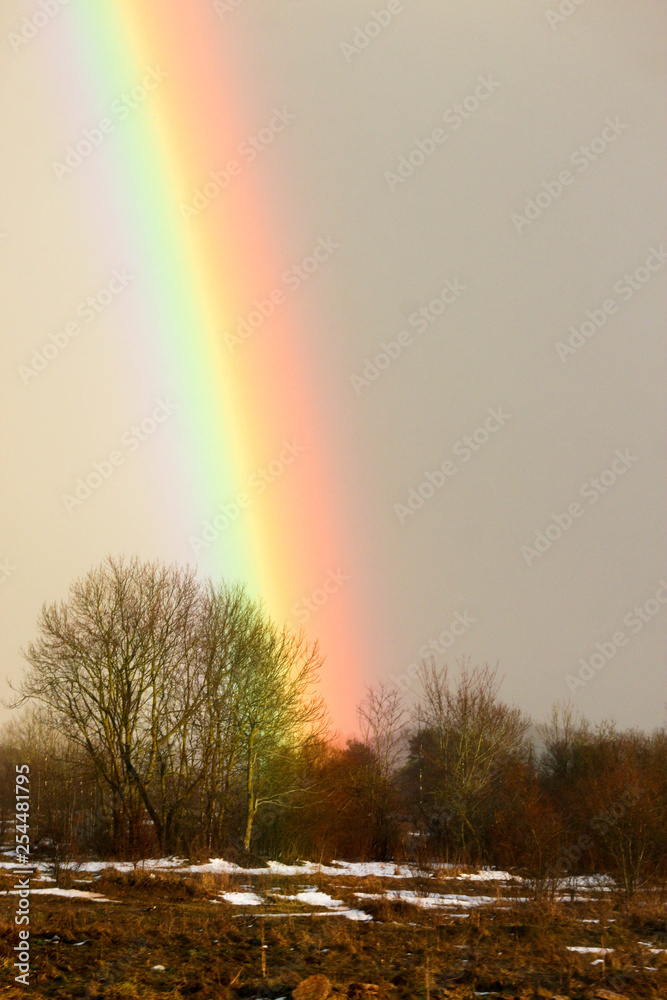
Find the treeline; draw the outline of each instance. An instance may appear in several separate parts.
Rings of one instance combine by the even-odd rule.
[[[15,765],[30,765],[32,848],[68,858],[89,854],[139,858],[161,853],[264,855],[287,860],[299,858],[437,859],[515,869],[544,887],[572,874],[608,872],[629,895],[667,875],[667,730],[618,732],[611,723],[594,727],[565,708],[556,708],[546,724],[535,727],[520,710],[501,701],[496,670],[461,661],[454,677],[434,663],[422,666],[419,696],[407,707],[397,687],[372,687],[359,708],[360,734],[343,747],[332,737],[317,686],[321,658],[316,645],[273,622],[242,588],[199,581],[191,569],[111,558],[73,585],[66,601],[42,608],[35,641],[24,652],[28,667],[17,692],[18,717],[6,726],[0,739],[0,834],[6,843],[13,839]]]

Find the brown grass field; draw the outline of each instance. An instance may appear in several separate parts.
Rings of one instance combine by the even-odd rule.
[[[550,902],[536,902],[520,883],[460,881],[451,870],[394,878],[319,875],[221,874],[136,870],[122,873],[110,867],[97,874],[63,872],[59,886],[98,893],[112,902],[38,894],[30,896],[30,985],[14,984],[13,949],[19,940],[14,922],[17,895],[0,895],[0,997],[63,998],[223,998],[319,1000],[412,1000],[485,996],[493,998],[653,998],[667,1000],[667,933],[665,895],[653,892],[628,903],[611,892],[594,891]],[[332,896],[337,909],[362,910],[368,919],[352,919],[325,906],[283,897],[316,891]],[[426,907],[430,894],[474,897],[457,905]],[[219,894],[253,892],[263,900],[259,905],[236,905]],[[7,871],[0,876],[0,888],[7,894],[15,880]],[[406,890],[414,893],[413,902],[385,895]],[[568,946],[604,949],[606,953],[569,951]],[[32,888],[54,885],[35,877]],[[478,896],[488,897],[482,905],[472,905]]]

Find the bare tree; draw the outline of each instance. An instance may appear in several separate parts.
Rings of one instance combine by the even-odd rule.
[[[592,744],[594,739],[593,731],[588,721],[578,714],[570,702],[565,703],[557,702],[552,708],[545,722],[537,726],[537,732],[543,743],[540,765],[543,771],[553,784],[566,783],[578,772],[588,749]]]
[[[39,705],[32,705],[28,711],[5,725],[0,736],[0,759],[11,764],[11,771],[7,769],[6,777],[11,780],[11,792],[14,793],[15,764],[28,765],[30,778],[30,811],[31,847],[47,858],[55,870],[54,874],[59,878],[66,860],[71,863],[78,854],[81,846],[91,836],[91,825],[99,802],[93,774],[86,754],[54,725],[49,710]]]
[[[386,859],[394,842],[396,834],[395,826],[396,792],[395,776],[404,757],[407,715],[403,702],[403,696],[398,687],[380,684],[368,688],[364,699],[359,707],[359,718],[362,741],[369,752],[369,766],[365,769],[366,779],[365,795],[370,816],[372,832],[372,851],[375,857]]]
[[[255,816],[262,805],[286,803],[293,790],[289,773],[298,752],[326,731],[324,704],[312,691],[322,662],[317,646],[273,623],[241,587],[201,585],[192,569],[111,558],[71,586],[68,600],[43,608],[38,623],[39,638],[24,653],[30,668],[19,690],[22,700],[31,699],[49,706],[58,729],[85,751],[110,799],[113,844],[118,849],[126,828],[130,846],[138,844],[145,814],[150,817],[160,849],[169,850],[177,843],[183,813],[197,795],[208,845],[226,822],[231,792],[238,790],[245,809],[243,844],[249,848]]]
[[[194,719],[193,729],[197,743],[198,760],[203,774],[200,796],[201,835],[208,849],[215,842],[219,844],[227,833],[232,797],[237,788],[243,736],[240,720],[242,714],[241,705],[244,694],[243,676],[253,671],[253,638],[259,627],[260,609],[240,585],[209,585],[206,592],[206,606],[201,637],[204,668],[204,696]]]
[[[326,711],[322,699],[312,691],[318,679],[322,662],[317,643],[310,645],[302,634],[295,634],[285,627],[280,628],[268,618],[260,614],[248,639],[247,653],[234,679],[236,693],[234,725],[240,736],[239,759],[245,774],[245,825],[243,844],[246,851],[250,847],[254,821],[260,807],[264,805],[282,806],[299,787],[289,780],[295,756],[311,742],[323,739],[328,728]]]
[[[508,706],[498,699],[499,684],[496,668],[472,666],[465,658],[459,665],[459,677],[455,684],[451,684],[447,667],[423,666],[420,677],[424,693],[416,716],[421,732],[427,738],[421,741],[428,755],[425,763],[434,806],[438,809],[444,808],[451,819],[461,851],[465,854],[472,848],[480,849],[478,815],[484,808],[505,765],[512,760],[524,756],[527,751],[525,738],[530,723],[519,710]]]
[[[119,847],[123,820],[128,821],[130,841],[136,840],[144,809],[148,812],[161,848],[169,846],[174,807],[167,794],[168,757],[176,755],[182,762],[187,756],[187,726],[202,697],[197,638],[201,606],[200,593],[193,571],[161,564],[109,558],[103,565],[72,585],[68,601],[43,607],[38,624],[39,638],[23,653],[31,668],[19,689],[22,699],[34,699],[49,706],[59,727],[70,739],[86,750],[100,780],[110,790],[114,846]]]

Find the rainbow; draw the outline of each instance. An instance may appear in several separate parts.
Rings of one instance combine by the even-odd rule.
[[[163,492],[185,539],[199,534],[200,525],[217,513],[210,497],[226,505],[244,491],[254,471],[276,458],[284,441],[296,441],[302,453],[283,477],[249,505],[233,531],[223,533],[199,560],[205,571],[245,581],[278,620],[293,619],[294,603],[323,583],[328,571],[339,570],[344,549],[339,497],[334,479],[338,444],[333,428],[326,425],[318,401],[316,339],[296,336],[312,318],[304,315],[297,296],[287,297],[271,317],[270,335],[259,336],[231,351],[228,337],[256,298],[262,299],[278,284],[286,262],[278,251],[280,224],[267,192],[262,190],[242,144],[252,132],[243,105],[245,67],[235,66],[233,49],[212,4],[167,0],[143,4],[132,0],[98,0],[63,9],[69,48],[57,55],[80,80],[80,99],[87,102],[90,123],[106,107],[117,132],[104,157],[105,191],[91,192],[89,210],[95,240],[114,243],[141,268],[141,335],[131,347],[133,371],[148,371],[176,389],[185,427],[164,472]],[[319,635],[326,662],[322,689],[338,727],[352,728],[361,675],[359,632],[353,624],[353,588],[343,588],[305,627],[312,639]],[[266,129],[286,127],[284,114],[264,123]]]

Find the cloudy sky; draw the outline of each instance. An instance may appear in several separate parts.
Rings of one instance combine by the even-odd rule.
[[[556,699],[570,699],[586,715],[649,728],[664,723],[666,708],[664,657],[667,599],[663,512],[665,457],[664,425],[665,161],[665,7],[656,0],[523,0],[510,4],[478,0],[228,0],[209,7],[209,26],[239,83],[239,102],[250,123],[267,123],[278,108],[295,118],[251,169],[270,196],[273,234],[287,263],[322,238],[336,247],[295,296],[310,320],[299,332],[326,434],[342,533],[339,565],[322,564],[321,580],[339,569],[346,579],[308,621],[309,634],[332,637],[330,613],[339,600],[352,608],[363,654],[343,703],[335,699],[334,722],[347,733],[364,683],[396,677],[409,686],[420,658],[499,662],[505,696],[539,719]],[[115,384],[125,383],[140,416],[165,387],[156,368],[128,369],[114,332],[127,323],[141,336],[140,299],[131,291],[96,319],[95,334],[28,385],[19,370],[96,284],[94,241],[72,234],[67,215],[90,195],[84,181],[63,191],[49,167],[73,133],[58,131],[59,105],[82,84],[73,74],[55,96],[39,85],[77,15],[74,0],[24,46],[9,41],[39,5],[9,0],[0,16],[4,97],[0,260],[4,320],[3,423],[2,653],[6,676],[20,676],[19,646],[31,639],[41,602],[63,596],[70,581],[112,551],[185,561],[193,556],[187,539],[200,524],[166,516],[165,469],[180,437],[178,417],[143,448],[136,462],[75,517],[60,500],[64,490],[134,420]],[[338,667],[334,652],[325,669],[325,692],[334,692]],[[203,554],[203,570],[216,571],[215,553]],[[200,510],[215,510],[219,496],[203,497]]]

